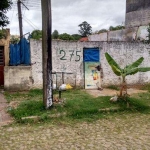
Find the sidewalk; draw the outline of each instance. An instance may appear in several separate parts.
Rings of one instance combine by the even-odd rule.
[[[0,90],[0,126],[5,125],[6,125],[11,122],[13,121],[9,114],[5,111],[7,111],[7,105],[8,105],[6,100],[5,100],[4,96]]]

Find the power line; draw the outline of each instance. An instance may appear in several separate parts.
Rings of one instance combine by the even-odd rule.
[[[25,18],[25,13],[28,8],[29,11],[29,7],[31,11],[32,10],[36,9],[36,11],[40,9],[38,8],[41,8],[41,2],[40,0],[36,0],[35,2],[35,0],[31,1],[27,0],[12,0],[13,2],[13,6],[12,4],[13,11],[11,19],[11,23],[12,21],[12,20],[14,13],[15,10],[18,10],[19,28],[20,30],[20,37],[24,36],[23,35],[23,28],[22,19],[26,22],[35,30],[36,29],[40,29],[35,25],[26,17]],[[21,12],[24,11],[23,13]]]
[[[13,17],[14,13],[14,9],[11,17],[11,19],[10,23],[9,27],[10,27]]]
[[[31,10],[36,9],[37,10],[41,10],[41,1],[39,0],[31,0],[33,1],[25,0],[20,1],[27,7]],[[17,1],[13,0],[13,7],[16,8],[17,8]],[[22,8],[22,9],[26,9],[23,5]]]
[[[24,17],[26,10],[25,8],[23,15]],[[27,0],[27,4],[29,1],[30,0]]]
[[[35,31],[36,28],[24,18],[23,17],[24,21],[26,21]]]
[[[25,16],[22,16],[26,18],[25,19],[29,22],[35,27],[38,29],[40,29],[32,22]]]

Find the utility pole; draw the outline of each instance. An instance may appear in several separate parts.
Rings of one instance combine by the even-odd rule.
[[[53,87],[52,78],[52,47],[51,30],[52,26],[51,11],[51,0],[41,0],[42,8],[42,44],[43,68],[43,102],[45,106],[47,109],[51,107],[53,103],[53,96],[52,85]]]
[[[21,4],[22,3],[21,0],[18,0],[17,2],[18,10],[18,14],[19,24],[20,34],[20,38],[24,37],[23,36],[22,22],[22,17]]]

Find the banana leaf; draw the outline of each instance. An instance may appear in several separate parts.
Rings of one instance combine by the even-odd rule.
[[[117,76],[121,76],[122,73],[121,72],[116,66],[112,65],[111,66],[111,67],[113,71]]]
[[[139,73],[139,68],[134,68],[132,69],[131,69],[126,72],[125,71],[125,76],[129,75],[133,75],[137,73],[138,71]]]
[[[120,68],[120,67],[110,55],[109,55],[106,51],[105,56],[110,66],[112,67],[112,64],[114,66],[121,71],[123,70]]]
[[[124,70],[126,72],[127,72],[132,69],[135,68],[136,68],[143,62],[144,58],[142,57],[140,58],[136,61],[130,65],[126,66]]]
[[[150,71],[150,67],[145,67],[141,68],[138,68],[139,72],[145,72]]]

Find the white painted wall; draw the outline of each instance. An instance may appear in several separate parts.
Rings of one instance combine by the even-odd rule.
[[[88,41],[94,41],[109,42],[113,42],[118,41],[122,42],[123,40],[124,42],[139,41],[148,40],[147,35],[148,37],[148,32],[147,30],[148,26],[141,26],[137,27],[133,27],[120,30],[113,31],[109,31],[104,33],[97,34],[93,34],[88,36]]]
[[[30,43],[31,59],[31,64],[32,68],[31,72],[33,81],[33,88],[42,88],[43,84],[42,86],[43,79],[42,74],[42,41],[40,40],[31,40]]]
[[[14,91],[19,91],[30,90],[30,89],[32,86],[32,81],[31,70],[31,66],[5,66],[4,69],[4,86],[5,90]]]
[[[101,51],[100,57],[104,75],[103,81],[103,85],[115,84],[119,84],[120,82],[120,78],[115,75],[112,71],[105,58],[105,52],[107,52],[114,57],[117,62],[123,67],[128,64],[131,63],[136,60],[140,57],[143,56],[145,59],[143,63],[142,62],[142,66],[150,66],[150,45],[146,45],[139,43],[114,42],[77,42],[57,41],[53,41],[52,43],[53,59],[53,71],[60,72],[67,72],[74,73],[71,75],[65,75],[65,83],[68,83],[75,84],[75,78],[77,86],[84,86],[84,77],[83,56],[83,48],[85,47],[87,48],[98,47]],[[36,88],[42,87],[42,54],[41,41],[30,40],[31,50],[31,57],[32,69],[33,87]],[[139,73],[134,76],[130,76],[126,79],[129,84],[144,83],[150,82],[150,72],[146,72],[148,73]],[[60,85],[62,81],[61,78],[61,74],[58,75],[58,81]],[[55,75],[54,77],[54,83],[55,81]]]
[[[89,41],[108,41],[108,33],[107,32],[103,32],[105,33],[95,34],[89,35],[88,38]]]

